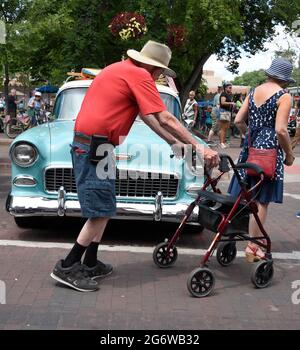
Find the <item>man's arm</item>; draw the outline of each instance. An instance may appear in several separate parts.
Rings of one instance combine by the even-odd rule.
[[[232,107],[232,109],[235,105],[235,103],[233,102],[226,102],[226,97],[224,96],[223,95],[220,99],[220,103],[221,107],[224,106]]]
[[[169,144],[170,146],[174,144],[177,140],[173,135],[160,125],[160,124],[156,117],[152,114],[151,114],[141,118],[146,125],[147,125],[157,134]]]
[[[181,124],[177,119],[177,118],[167,111],[161,111],[163,112],[154,113],[154,116],[157,120],[161,127],[169,133],[176,139],[180,141],[185,144],[191,144],[194,150],[203,156],[208,166],[213,167],[219,164],[219,157],[217,152],[212,150],[208,147],[204,147],[196,141],[186,129]],[[147,116],[142,119],[144,120]]]

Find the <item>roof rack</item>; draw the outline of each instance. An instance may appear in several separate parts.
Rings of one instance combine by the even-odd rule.
[[[69,76],[66,81],[67,82],[71,80],[88,80],[93,79],[100,73],[102,69],[86,68],[82,68],[81,72],[68,72],[67,75]],[[157,80],[156,81],[157,84],[167,86],[174,90],[178,95],[178,91],[175,84],[173,79],[170,77],[161,74]]]
[[[68,72],[67,75],[69,76],[66,81],[75,80],[83,80],[94,79],[101,71],[101,69],[87,68],[82,68],[81,72]]]

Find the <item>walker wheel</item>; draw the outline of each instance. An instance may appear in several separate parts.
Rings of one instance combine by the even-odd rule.
[[[214,287],[215,282],[215,278],[214,275],[211,270],[205,267],[203,268],[197,268],[192,271],[188,277],[187,282],[187,287],[192,296],[200,298],[200,297],[204,297],[209,295],[212,291]]]
[[[254,266],[251,277],[251,280],[255,287],[260,288],[264,288],[268,286],[270,284],[273,277],[274,272],[273,265],[273,261],[271,260],[267,261],[261,260]]]
[[[177,259],[178,254],[176,246],[171,247],[169,251],[167,250],[169,243],[167,242],[162,242],[156,246],[153,252],[153,258],[154,262],[158,267],[163,268],[169,267],[174,264]]]
[[[220,265],[225,267],[231,265],[234,260],[236,256],[237,252],[236,244],[233,242],[223,242],[218,246],[217,253],[217,260]]]

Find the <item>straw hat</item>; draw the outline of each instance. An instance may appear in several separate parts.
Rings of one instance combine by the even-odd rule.
[[[170,62],[172,53],[169,47],[163,44],[150,40],[143,47],[140,52],[135,50],[131,49],[127,51],[127,55],[134,60],[139,62],[157,67],[164,68],[164,74],[170,76],[174,78],[176,77],[176,73],[172,69],[168,68],[169,62]]]
[[[276,79],[282,81],[290,83],[294,83],[296,82],[292,77],[291,79],[291,74],[293,69],[293,65],[288,61],[282,58],[275,58],[272,62],[270,68],[268,68],[265,72],[268,76]]]

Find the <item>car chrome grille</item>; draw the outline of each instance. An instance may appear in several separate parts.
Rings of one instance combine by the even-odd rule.
[[[122,171],[117,170],[117,175],[115,184],[116,194],[117,197],[127,197],[150,198],[154,198],[160,190],[165,198],[173,198],[177,196],[179,181],[175,174],[166,174],[149,172],[145,172],[121,170]],[[62,185],[67,193],[77,193],[77,192],[73,169],[71,168],[48,168],[45,173],[45,188],[47,192],[57,192]]]

